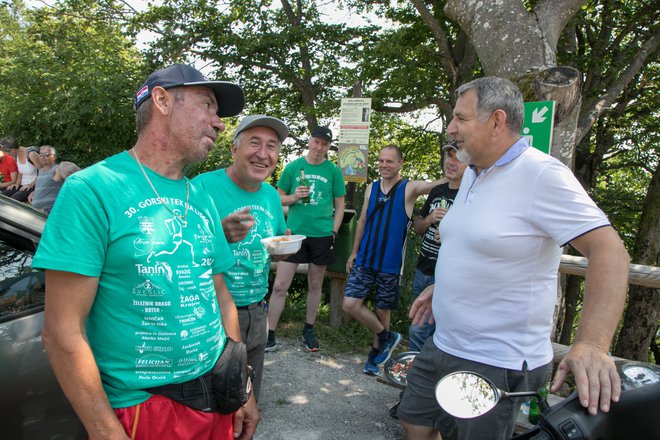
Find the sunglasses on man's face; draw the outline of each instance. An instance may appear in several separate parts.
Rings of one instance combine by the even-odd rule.
[[[47,157],[53,155],[53,153],[39,153],[40,156]]]

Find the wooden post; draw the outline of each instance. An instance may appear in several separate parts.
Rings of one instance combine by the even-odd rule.
[[[343,316],[342,305],[347,275],[343,273],[329,272],[326,271],[326,275],[330,280],[330,302],[329,325],[332,327],[336,327],[342,324],[343,320]]]

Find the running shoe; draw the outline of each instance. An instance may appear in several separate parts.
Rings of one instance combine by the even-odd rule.
[[[264,351],[267,352],[271,352],[276,350],[277,348],[277,343],[274,334],[271,336],[270,333],[267,340],[267,344]]]
[[[305,345],[306,350],[311,352],[315,352],[319,351],[320,347],[314,333],[313,328],[304,328],[303,331],[302,340]]]
[[[379,354],[375,355],[374,361],[378,366],[388,361],[394,350],[402,340],[402,336],[398,333],[390,330],[388,341],[383,345],[379,349]]]
[[[373,357],[370,355],[368,357],[363,370],[365,374],[370,375],[377,375],[381,372],[378,366],[374,361]]]

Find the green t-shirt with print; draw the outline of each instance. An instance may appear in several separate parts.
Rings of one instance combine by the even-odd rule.
[[[334,198],[344,196],[346,192],[343,178],[340,168],[328,160],[316,165],[309,164],[304,156],[289,163],[283,171],[277,186],[287,194],[293,194],[299,185],[300,173],[303,168],[307,185],[310,189],[310,202],[305,204],[300,200],[289,206],[287,224],[293,234],[300,234],[310,237],[324,237],[332,235],[333,230],[334,204]]]
[[[99,279],[96,295],[87,320],[87,334],[110,405],[114,408],[132,406],[146,400],[151,396],[142,389],[194,379],[210,370],[224,347],[225,336],[212,276],[228,269],[234,262],[213,202],[206,194],[185,179],[170,180],[146,168],[145,172],[160,196],[156,195],[137,163],[126,151],[68,177],[58,196],[33,262],[34,267],[75,273]]]
[[[268,277],[271,258],[261,240],[265,238],[284,234],[286,227],[280,198],[276,190],[269,184],[263,183],[258,191],[250,192],[238,187],[227,175],[224,169],[205,173],[194,178],[193,183],[203,189],[213,198],[221,219],[230,214],[249,208],[255,222],[245,238],[238,243],[229,243],[236,261],[233,266],[224,272],[225,281],[232,296],[237,306],[245,306],[262,300],[268,292]]]

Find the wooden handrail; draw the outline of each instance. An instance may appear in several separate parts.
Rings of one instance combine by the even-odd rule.
[[[636,264],[630,264],[629,275],[629,284],[639,285],[654,288],[660,288],[660,268],[652,266],[648,266]],[[562,273],[581,276],[584,277],[586,273],[587,263],[587,259],[584,257],[568,255],[562,255],[559,270]],[[307,264],[299,264],[296,273],[303,274],[307,274]],[[277,262],[271,264],[271,270],[275,270]],[[339,274],[328,274],[329,277],[337,276]]]
[[[660,268],[652,266],[648,266],[635,264],[630,264],[629,275],[629,284],[639,285],[654,288],[660,288]],[[586,273],[587,259],[584,257],[568,255],[565,254],[561,256],[559,271],[566,274],[577,275],[584,277]]]

